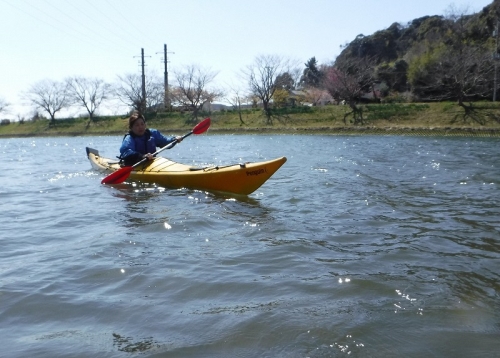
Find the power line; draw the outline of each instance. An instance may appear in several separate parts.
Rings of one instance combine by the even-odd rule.
[[[136,21],[130,21],[130,19],[125,18],[125,16],[121,13],[119,9],[112,4],[107,0],[105,0],[108,5],[113,9],[113,11],[121,17],[127,25],[127,26],[123,27],[125,31],[126,31],[140,41],[143,41],[143,39],[138,37],[136,37],[136,32],[130,32],[129,30],[129,26],[133,26],[135,30],[142,35],[144,39],[148,39],[147,35],[142,32],[142,30],[135,25]]]
[[[62,14],[68,19],[82,26],[87,30],[97,36],[96,38],[100,40],[102,39],[102,33],[97,33],[95,30],[88,26],[84,23],[65,12],[59,7],[57,7],[52,4],[47,0],[43,0],[46,4],[50,6],[57,11]],[[75,7],[70,1],[66,2],[74,7]],[[105,45],[109,47],[109,43]],[[77,10],[81,13],[81,12],[78,8]]]
[[[122,31],[126,32],[130,35],[131,34],[128,29],[127,27],[129,26],[128,21],[125,26],[122,24],[116,22],[112,17],[108,16],[109,15],[100,9],[102,8],[97,7],[88,0],[85,0],[95,11],[99,13],[109,21],[114,26]],[[111,34],[112,33],[119,38],[124,41],[123,39],[124,35],[123,33],[117,34],[114,30],[110,30]],[[130,40],[127,40],[127,41],[130,46]],[[136,36],[134,35],[132,34],[132,36]],[[127,37],[128,39],[128,34]]]
[[[73,7],[77,12],[78,10],[78,14],[84,16],[92,22],[103,28],[107,31],[108,31],[112,32],[101,22],[96,21],[95,16],[91,16],[89,15],[84,11],[80,8],[76,6],[74,1],[70,0],[66,0],[66,3]],[[118,36],[115,33],[115,35],[122,43],[122,48],[127,48],[127,50],[130,46],[130,41],[125,40],[120,36],[122,35]],[[102,35],[107,35],[107,32],[96,33],[94,30],[93,33],[97,34],[98,38],[102,38],[104,36]],[[108,47],[110,43],[114,45],[117,45],[114,41],[110,40],[108,40]]]
[[[62,22],[58,19],[46,12],[30,3],[23,3],[34,9],[34,12],[38,14],[41,13],[47,17],[53,20],[53,22],[47,22],[42,18],[26,10],[14,5],[6,0],[2,0],[7,4],[19,11],[31,17],[41,23],[45,24],[55,30],[59,33],[63,33],[65,36],[74,37],[78,38],[79,41],[85,42],[91,45],[95,46],[100,45],[96,42],[91,42],[88,38],[87,34],[82,33],[70,27],[66,24]],[[109,44],[102,43],[101,46],[104,48],[109,50]],[[55,24],[59,24],[63,26],[62,28],[55,25]],[[68,29],[74,33],[72,34],[67,32]]]

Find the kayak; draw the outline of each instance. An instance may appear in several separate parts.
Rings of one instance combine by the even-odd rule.
[[[171,188],[184,188],[224,192],[241,195],[249,195],[260,187],[287,161],[286,156],[262,162],[250,162],[221,166],[211,166],[199,167],[182,164],[163,157],[158,157],[153,160],[141,164],[132,170],[127,180],[154,183]],[[98,150],[86,147],[87,156],[93,169],[108,174],[115,172],[121,168],[118,161],[100,156]]]

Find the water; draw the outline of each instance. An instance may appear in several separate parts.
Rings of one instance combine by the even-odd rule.
[[[99,185],[103,175],[92,171],[85,154],[86,145],[97,149],[105,156],[115,157],[121,136],[0,139],[2,219],[0,262],[0,339],[3,357],[16,357],[460,357],[495,357],[500,353],[500,179],[500,139],[376,136],[262,136],[194,135],[166,153],[171,159],[194,164],[226,164],[285,156],[290,160],[262,187],[247,199],[183,189],[177,190],[139,184]]]

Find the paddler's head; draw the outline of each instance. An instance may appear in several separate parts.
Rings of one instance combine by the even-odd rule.
[[[145,119],[143,115],[136,111],[135,110],[129,118],[129,128],[134,134],[138,136],[142,136],[145,132],[147,127]]]

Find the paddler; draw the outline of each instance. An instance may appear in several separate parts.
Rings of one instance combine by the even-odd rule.
[[[120,159],[126,167],[134,164],[145,158],[150,160],[154,159],[153,153],[157,151],[157,147],[163,147],[175,141],[178,143],[182,141],[182,136],[171,137],[167,137],[155,129],[151,129],[147,128],[146,121],[143,115],[139,111],[134,111],[129,118],[129,132],[125,135],[120,148]]]

